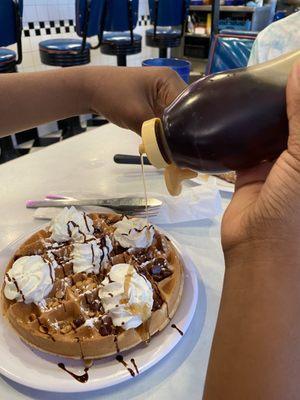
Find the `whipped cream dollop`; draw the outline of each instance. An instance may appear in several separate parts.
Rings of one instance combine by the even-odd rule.
[[[105,311],[111,317],[114,326],[119,326],[126,330],[140,326],[145,321],[150,318],[153,304],[153,290],[150,282],[145,277],[138,274],[133,266],[124,263],[113,265],[107,277],[102,282],[98,294]]]
[[[5,280],[4,294],[6,298],[10,300],[23,301],[27,304],[33,302],[37,304],[43,300],[50,292],[53,286],[55,276],[55,272],[54,270],[57,265],[55,261],[47,261],[37,254],[32,256],[24,256],[16,260],[9,271],[6,273]]]
[[[124,218],[113,225],[117,228],[114,232],[114,238],[122,247],[127,248],[145,248],[149,247],[152,243],[155,231],[153,225],[149,225],[146,219],[138,218],[134,218],[128,219],[124,216]]]
[[[74,206],[69,208],[65,208],[58,214],[53,218],[50,224],[50,231],[52,232],[51,239],[57,242],[64,242],[68,241],[72,239],[76,242],[83,242],[92,236],[94,232],[93,221],[83,212],[78,211]]]
[[[108,236],[106,236],[100,240],[93,240],[86,243],[73,243],[73,249],[71,255],[71,260],[73,264],[73,269],[74,273],[79,273],[81,272],[98,274],[101,266],[108,261],[109,255],[113,249],[112,244]]]

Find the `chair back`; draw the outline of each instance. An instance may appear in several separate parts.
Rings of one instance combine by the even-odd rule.
[[[248,62],[253,44],[257,34],[256,32],[244,32],[224,31],[226,32],[214,35],[210,48],[208,62],[206,70],[206,75],[210,74],[233,69],[246,67]]]
[[[139,0],[106,0],[105,20],[104,29],[106,31],[112,32],[123,31],[132,31],[136,27],[138,19],[138,12]]]
[[[1,0],[0,3],[0,46],[8,46],[17,43],[20,37],[22,26],[23,0]]]
[[[188,14],[190,0],[149,0],[149,6],[151,23],[156,26],[175,26],[182,25],[186,19]]]
[[[90,37],[98,35],[100,30],[104,12],[105,6],[105,0],[76,0],[75,6],[76,16],[76,32],[78,36],[83,37]]]

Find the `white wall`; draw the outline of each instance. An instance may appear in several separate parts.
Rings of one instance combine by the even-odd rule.
[[[30,22],[41,21],[45,21],[65,19],[74,19],[75,15],[75,6],[74,8],[75,0],[24,0],[24,10],[23,19],[24,23]]]

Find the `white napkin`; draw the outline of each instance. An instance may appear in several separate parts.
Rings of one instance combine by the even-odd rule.
[[[151,192],[147,193],[149,197],[154,197],[163,201],[163,205],[160,210],[158,215],[150,218],[151,222],[158,224],[169,224],[213,218],[214,217],[222,212],[221,199],[219,192],[217,189],[208,184],[194,187],[184,188],[180,196],[174,197]],[[38,219],[51,219],[61,210],[58,208],[39,208],[34,212],[34,217]],[[81,193],[80,196],[77,194],[68,192],[60,194],[68,197],[85,198],[100,197],[99,195],[88,193]],[[81,209],[89,212],[92,210],[100,212],[110,212],[110,209],[99,207],[81,207]],[[135,193],[134,196],[143,196],[143,193]]]
[[[219,191],[210,185],[204,185],[194,187],[184,188],[182,192],[179,196],[175,197],[153,193],[149,193],[149,196],[157,198],[163,201],[163,205],[159,213],[156,217],[151,218],[151,222],[158,224],[169,224],[206,219],[211,219],[222,212],[221,199]]]

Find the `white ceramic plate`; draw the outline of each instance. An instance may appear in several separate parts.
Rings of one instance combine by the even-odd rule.
[[[48,355],[42,352],[32,349],[21,341],[6,319],[1,314],[0,319],[0,373],[14,381],[32,388],[48,391],[63,392],[83,392],[111,386],[130,379],[134,379],[123,365],[116,361],[115,357],[108,358],[96,361],[89,371],[89,380],[85,383],[78,382],[56,365],[62,361],[70,371],[80,375],[84,373],[82,360],[70,360],[65,358]],[[197,274],[194,266],[188,256],[183,253],[176,242],[168,235],[177,249],[185,264],[185,280],[181,304],[171,322],[165,329],[153,338],[148,346],[141,345],[122,354],[129,367],[135,370],[130,360],[134,358],[140,374],[157,363],[173,349],[182,337],[170,324],[174,324],[185,333],[192,320],[195,311],[198,294]],[[0,281],[2,286],[5,268],[10,258],[22,242],[34,232],[31,232],[5,248],[0,254],[1,269],[0,274]]]

